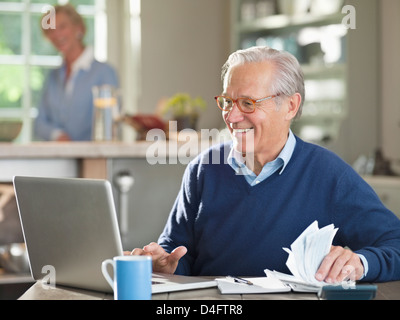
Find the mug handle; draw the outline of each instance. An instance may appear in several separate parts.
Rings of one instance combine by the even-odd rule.
[[[109,259],[102,261],[101,269],[104,277],[111,287],[112,288],[114,288],[113,281],[110,276],[107,270],[107,265],[110,264],[113,266],[114,270],[115,270],[114,260]]]

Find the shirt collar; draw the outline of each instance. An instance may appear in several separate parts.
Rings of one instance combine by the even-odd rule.
[[[290,129],[288,139],[284,147],[280,153],[274,161],[277,159],[282,159],[283,165],[279,173],[282,174],[289,162],[292,156],[296,143],[296,139],[292,131]],[[249,171],[245,164],[245,159],[240,152],[236,151],[233,147],[231,150],[227,159],[228,164],[236,171],[248,172]]]
[[[71,70],[71,74],[67,81],[65,85],[65,88],[67,95],[71,95],[73,92],[75,84],[75,79],[79,71],[82,70],[86,71],[90,70],[90,68],[94,59],[94,53],[92,47],[89,46],[85,48],[85,49],[82,53],[72,65]]]
[[[284,147],[278,157],[282,159],[284,164],[280,172],[281,175],[282,173],[288,164],[291,158],[295,148],[296,143],[296,139],[292,131],[290,129],[289,131],[289,136],[287,141]]]
[[[89,46],[85,48],[85,49],[75,62],[73,63],[72,68],[72,73],[74,73],[80,70],[80,69],[85,70],[89,70],[94,59],[94,55],[93,48]]]

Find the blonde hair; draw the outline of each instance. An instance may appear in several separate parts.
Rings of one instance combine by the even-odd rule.
[[[81,27],[82,29],[82,39],[86,32],[86,26],[82,17],[77,11],[73,5],[69,4],[64,4],[66,5],[57,5],[54,7],[55,11],[56,14],[60,13],[64,13],[69,18],[72,23],[73,24]],[[46,36],[49,31],[49,29],[44,29],[42,26],[42,31]],[[47,13],[42,16],[42,20],[47,14]]]

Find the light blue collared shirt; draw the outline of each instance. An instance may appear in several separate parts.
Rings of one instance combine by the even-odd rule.
[[[117,73],[111,65],[95,60],[91,49],[87,47],[82,54],[74,64],[72,73],[66,83],[66,67],[65,62],[58,68],[51,71],[48,76],[42,92],[42,96],[38,108],[38,115],[35,121],[34,130],[36,138],[43,140],[54,140],[62,133],[68,134],[71,139],[75,141],[92,141],[93,107],[92,87],[107,84],[118,88],[119,84]]]
[[[265,164],[261,172],[258,176],[246,166],[245,161],[241,154],[232,148],[229,155],[227,160],[229,164],[238,174],[242,174],[250,185],[254,186],[260,183],[269,177],[278,170],[280,169],[279,175],[280,173],[281,175],[289,162],[291,158],[296,144],[296,140],[294,135],[290,129],[289,132],[289,136],[287,141],[284,147],[276,159],[272,161]]]

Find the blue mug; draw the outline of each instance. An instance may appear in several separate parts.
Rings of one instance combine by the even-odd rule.
[[[151,286],[152,282],[152,258],[148,256],[117,256],[112,259],[108,259],[102,262],[102,266],[101,267],[103,275],[114,291],[114,300],[150,300],[152,292]],[[114,274],[114,279],[111,278],[108,272],[107,267],[109,264],[113,266]]]

